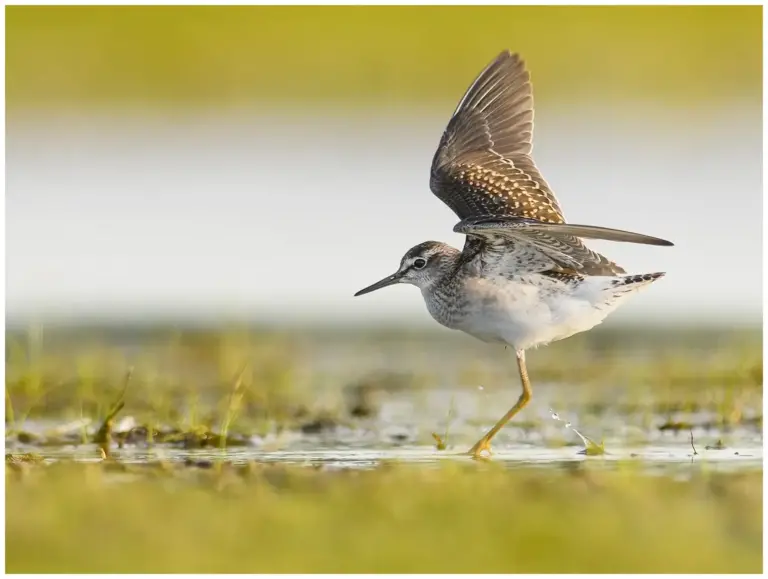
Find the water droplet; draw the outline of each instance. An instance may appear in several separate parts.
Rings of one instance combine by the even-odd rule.
[[[569,421],[567,422],[562,420],[557,413],[550,409],[551,417],[555,420],[565,422],[564,427],[574,432],[582,441],[587,449],[590,445],[590,441],[575,428],[571,425],[573,424]]]

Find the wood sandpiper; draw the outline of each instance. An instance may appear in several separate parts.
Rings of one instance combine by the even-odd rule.
[[[516,403],[468,452],[475,458],[490,452],[490,442],[500,429],[529,402],[532,392],[525,361],[525,351],[594,328],[634,292],[662,277],[664,273],[629,275],[615,263],[586,247],[580,238],[587,238],[665,246],[674,244],[655,237],[608,228],[566,223],[558,201],[531,158],[534,111],[530,76],[519,55],[504,51],[480,73],[458,104],[442,136],[431,166],[430,189],[462,219],[453,231],[467,235],[462,252],[441,242],[427,241],[413,247],[402,258],[397,272],[354,294],[361,295],[401,282],[419,287],[430,315],[441,325],[464,332],[486,342],[506,344],[514,348],[523,389]]]

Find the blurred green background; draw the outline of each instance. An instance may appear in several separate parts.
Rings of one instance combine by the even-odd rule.
[[[545,99],[572,101],[606,91],[606,98],[626,97],[689,105],[741,95],[761,95],[761,6],[457,7],[266,7],[48,7],[6,7],[7,103],[9,112],[34,105],[135,104],[139,105],[180,104],[238,104],[255,100],[305,104],[326,101],[345,104],[384,101],[390,105],[448,99],[455,102],[482,65],[505,47],[523,54],[532,70],[538,94]]]

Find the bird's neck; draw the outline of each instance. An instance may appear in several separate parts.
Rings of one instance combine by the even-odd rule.
[[[461,266],[461,251],[452,247],[446,246],[443,254],[441,255],[439,267],[427,285],[421,289],[424,292],[434,292],[446,287],[452,282]]]

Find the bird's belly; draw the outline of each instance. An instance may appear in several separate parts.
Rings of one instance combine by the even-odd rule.
[[[486,342],[501,342],[518,349],[526,349],[568,337],[596,326],[607,316],[610,310],[596,308],[588,297],[572,293],[555,292],[547,285],[532,284],[527,280],[510,280],[496,281],[484,279],[468,287],[467,307],[463,315],[455,321],[454,327]]]

